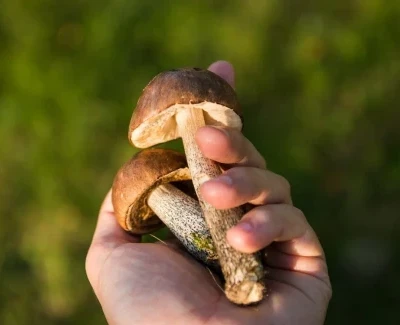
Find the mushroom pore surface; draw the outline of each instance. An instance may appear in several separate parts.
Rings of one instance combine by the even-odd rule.
[[[120,168],[114,180],[112,191],[112,200],[116,216],[119,223],[124,229],[136,234],[145,234],[158,229],[164,225],[147,204],[147,198],[153,189],[162,184],[183,181],[191,179],[189,170],[186,166],[186,159],[184,155],[176,151],[163,149],[147,149],[138,153]]]
[[[136,155],[123,166],[117,174],[113,187],[113,199],[116,216],[124,229],[136,234],[145,234],[151,232],[164,225],[170,230],[191,255],[213,269],[219,269],[218,259],[212,239],[194,191],[189,172],[186,166],[185,156],[177,152],[164,149],[146,149]]]

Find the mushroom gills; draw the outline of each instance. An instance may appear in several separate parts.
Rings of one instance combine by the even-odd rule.
[[[200,261],[213,268],[218,268],[219,264],[218,259],[210,233],[198,202],[194,199],[180,190],[176,186],[167,183],[156,187],[148,196],[147,203],[152,210],[177,238],[192,255]]]

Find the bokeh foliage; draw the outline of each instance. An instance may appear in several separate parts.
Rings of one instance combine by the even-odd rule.
[[[156,73],[169,68],[187,66],[205,66],[217,59],[230,60],[236,67],[238,93],[245,112],[245,133],[266,157],[270,168],[291,180],[295,204],[302,209],[319,235],[326,250],[334,291],[326,324],[395,324],[398,317],[400,282],[398,274],[400,263],[399,235],[400,185],[400,117],[398,100],[400,87],[400,2],[372,0],[304,1],[282,0],[256,1],[176,1],[0,0],[0,258],[0,323],[5,325],[24,324],[105,324],[101,311],[85,276],[84,261],[96,220],[98,208],[117,170],[135,151],[127,142],[127,126],[135,103],[143,87]]]

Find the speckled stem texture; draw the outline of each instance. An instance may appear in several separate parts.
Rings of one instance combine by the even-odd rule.
[[[215,177],[221,174],[221,169],[216,163],[208,159],[203,156],[195,141],[195,133],[201,127],[205,126],[205,122],[202,110],[195,107],[180,111],[177,117],[177,122],[180,134],[183,140],[184,147],[195,190],[199,199],[200,205],[211,233],[215,245],[225,280],[225,293],[228,299],[236,304],[245,305],[256,303],[262,300],[265,293],[264,274],[262,263],[257,254],[247,254],[239,252],[234,249],[227,243],[226,236],[227,230],[236,225],[241,218],[243,213],[241,208],[222,210],[218,210],[203,200],[199,191],[200,185],[205,181]]]
[[[148,204],[155,213],[193,256],[207,265],[214,268],[219,266],[215,249],[210,233],[198,202],[175,187],[170,184],[165,184],[157,187],[151,192],[148,198]]]

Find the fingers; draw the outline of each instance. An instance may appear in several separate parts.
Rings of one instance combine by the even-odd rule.
[[[201,149],[205,155],[207,157],[218,162],[226,164],[237,164],[262,168],[265,168],[265,162],[263,158],[258,152],[249,140],[247,140],[240,131],[211,127],[207,127],[200,129],[196,138]],[[226,61],[217,61],[210,65],[208,69],[223,78],[233,87],[235,78],[233,65]]]
[[[323,251],[316,235],[304,217],[301,211],[292,206],[290,187],[289,183],[282,177],[266,170],[265,160],[248,139],[239,131],[226,128],[206,126],[197,131],[196,138],[197,143],[204,156],[219,163],[235,166],[226,171],[220,176],[203,184],[200,189],[202,197],[217,209],[228,209],[248,203],[265,206],[255,208],[246,214],[237,226],[228,231],[227,238],[231,245],[238,250],[247,253],[253,253],[267,246],[273,242],[277,242],[276,247],[282,254],[291,254],[297,256],[310,257],[323,256]],[[234,87],[234,69],[228,62],[219,61],[212,64],[208,69],[224,78]],[[305,259],[302,263],[308,263]]]
[[[326,262],[323,257],[317,256],[302,256],[287,254],[280,251],[273,245],[266,247],[265,262],[269,267],[278,268],[283,270],[287,270],[296,271],[308,274],[317,277],[323,281],[329,282],[328,277],[328,272]]]
[[[286,202],[290,202],[290,191],[287,181],[280,176],[264,170],[266,166],[265,160],[249,140],[244,137],[239,131],[225,128],[205,127],[197,132],[196,139],[200,149],[206,157],[220,163],[240,166],[255,167],[253,168],[232,168],[224,173],[222,177],[221,176],[202,185],[201,192],[204,199],[217,208],[224,209],[236,207],[245,203],[260,204]],[[266,186],[272,190],[265,189]]]
[[[287,181],[282,177],[269,171],[251,167],[235,167],[228,170],[218,177],[203,183],[200,189],[202,198],[218,209],[227,209],[237,207],[246,203],[257,205],[282,203],[291,204],[290,187]]]
[[[234,69],[232,65],[229,62],[225,61],[217,61],[210,65],[208,69],[209,70],[213,72],[223,78],[233,87],[235,86],[234,81],[235,76],[234,75]]]
[[[274,242],[278,242],[277,246],[279,250],[287,254],[306,256],[322,256],[322,247],[303,214],[299,209],[287,204],[272,204],[255,208],[243,216],[240,222],[234,227],[227,232],[227,239],[230,245],[241,252],[248,253],[254,253]],[[285,246],[281,247],[280,241]]]
[[[303,236],[296,238],[286,242],[279,243],[279,245],[276,245],[276,249],[284,253],[298,256],[317,257],[324,257],[324,253],[318,238],[313,229],[309,226],[307,230]]]
[[[282,292],[290,289],[292,297],[294,290],[304,295],[317,306],[323,301],[327,303],[331,298],[332,292],[328,274],[323,272],[324,265],[321,264],[321,270],[318,272],[311,273],[299,271],[294,273],[292,269],[288,270],[284,270],[279,268],[267,267],[266,269],[267,285],[274,285],[276,291]],[[314,324],[324,324],[323,320]],[[316,279],[319,279],[319,285],[316,285]],[[279,285],[279,288],[275,285]]]
[[[196,137],[196,141],[200,149],[205,156],[206,157],[217,162],[225,164],[256,167],[264,169],[267,167],[264,159],[254,146],[240,131],[226,128],[206,126],[198,130]]]

